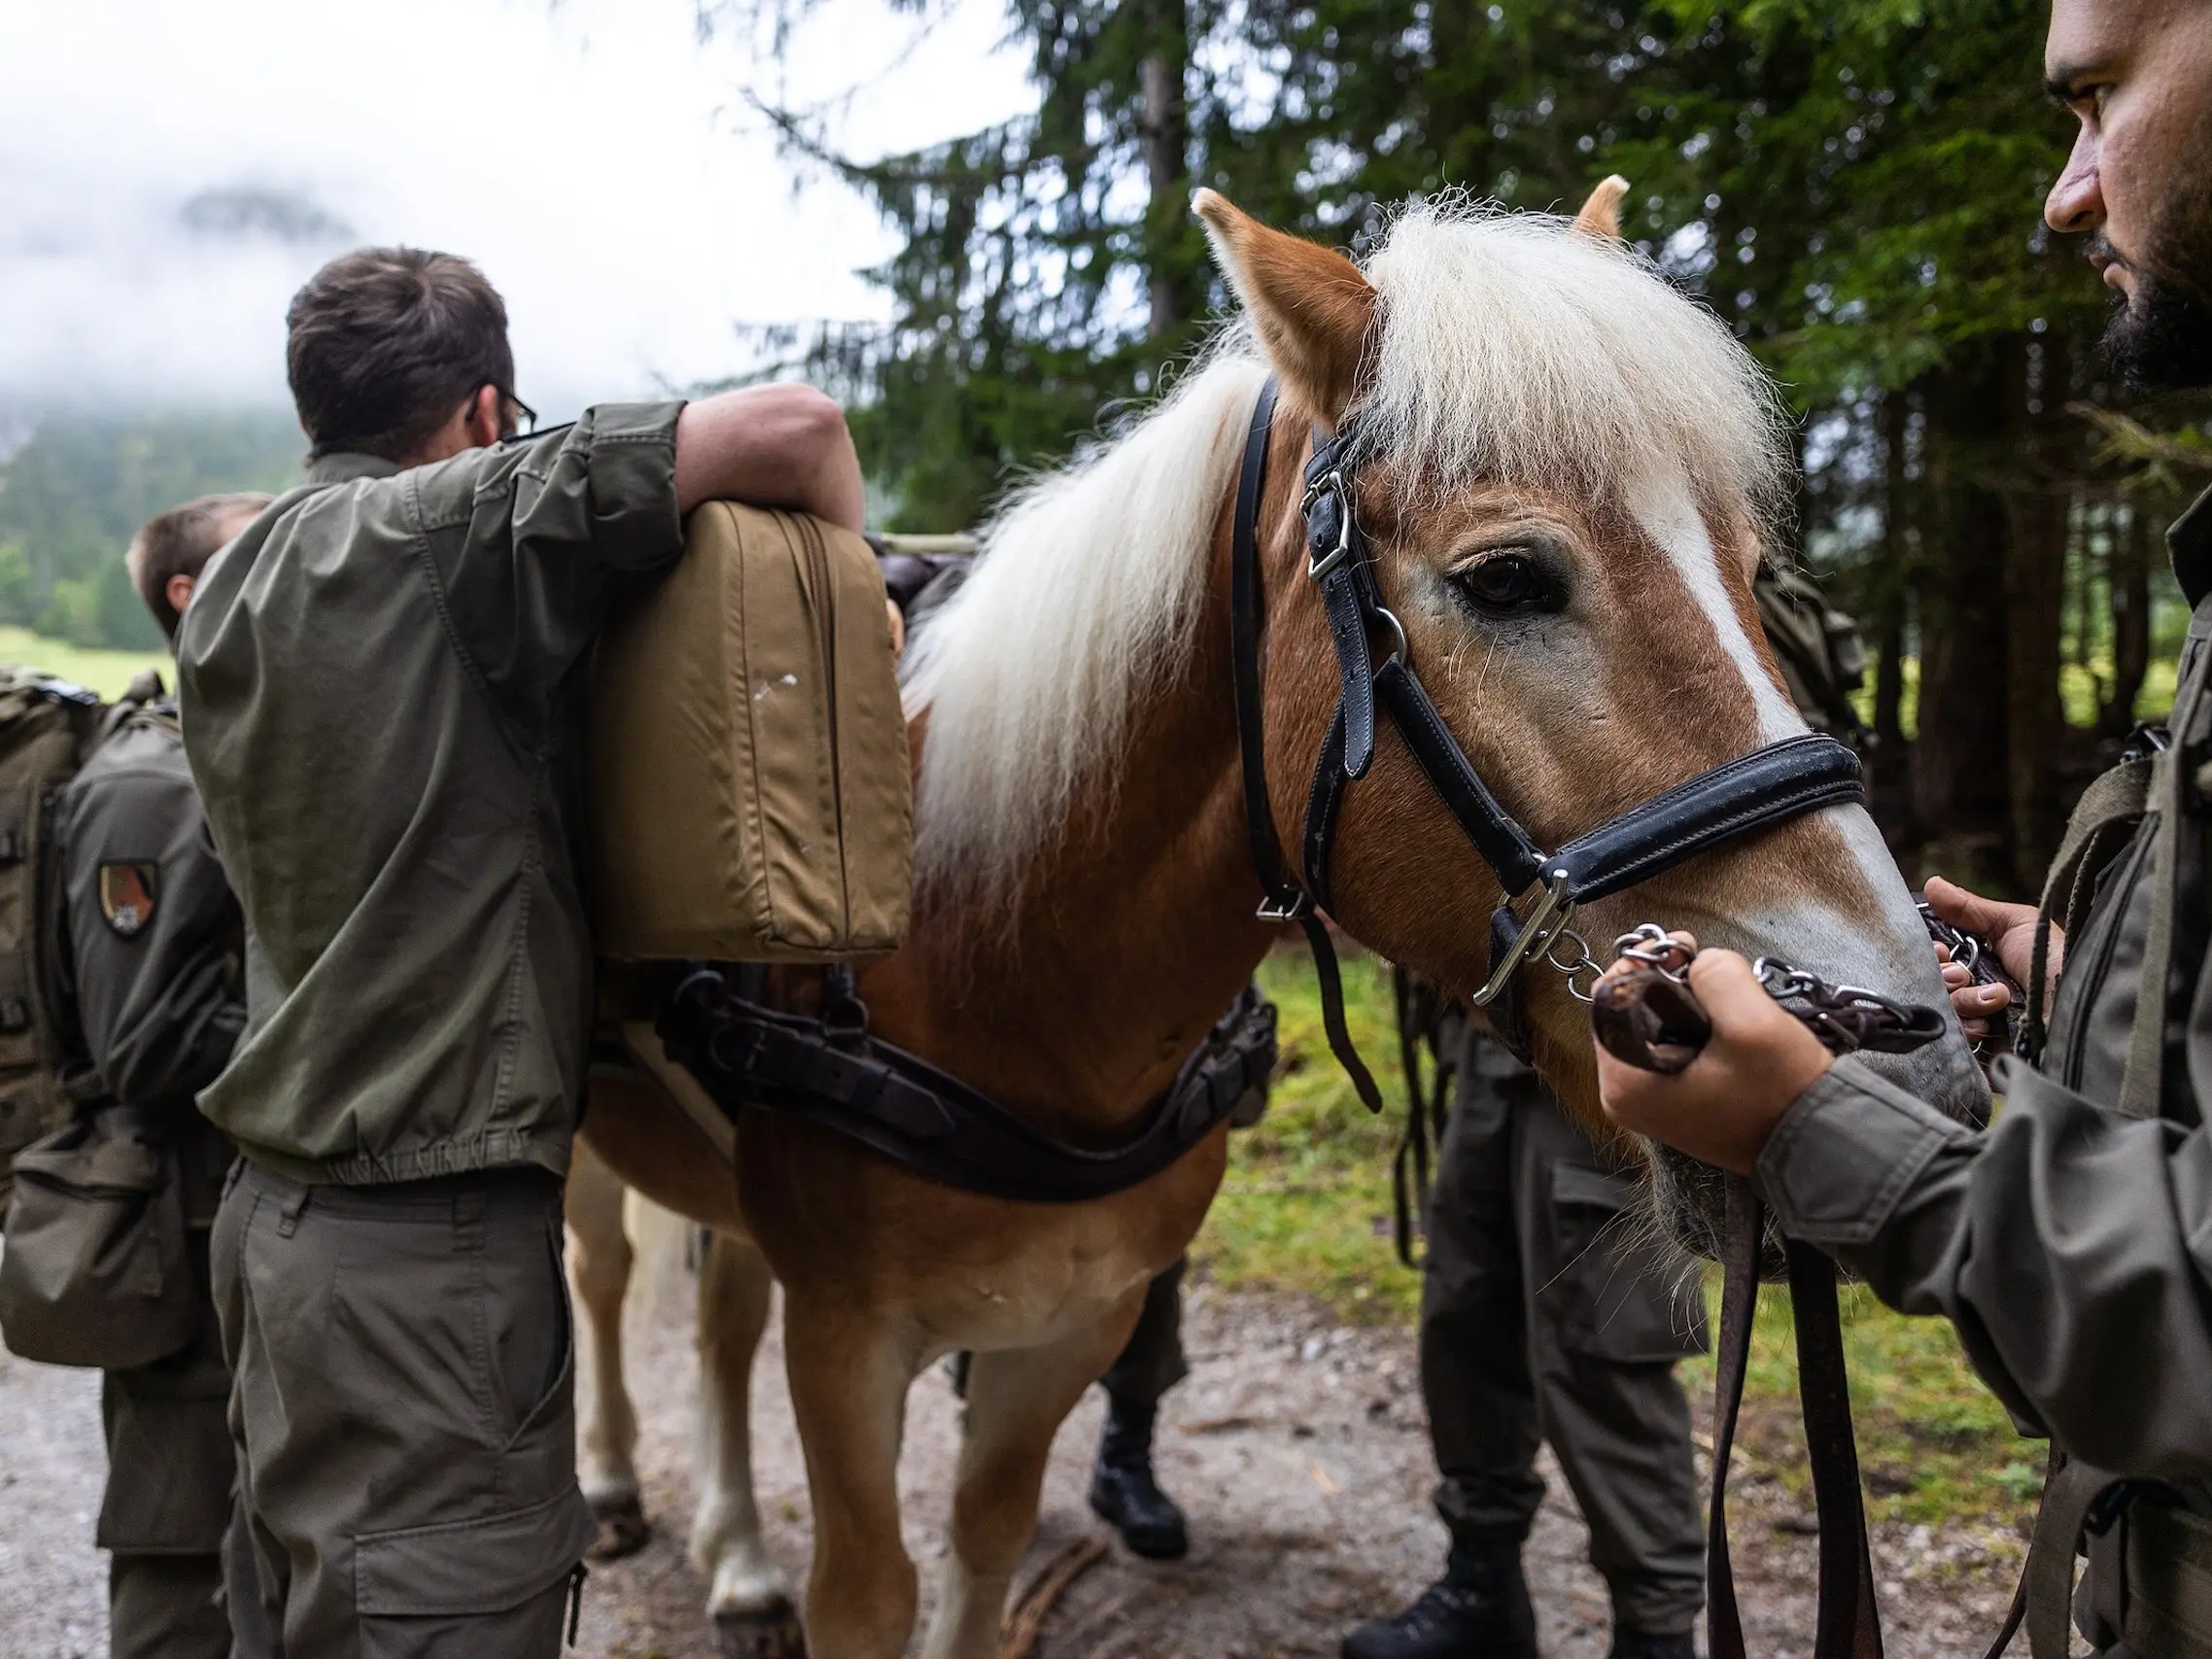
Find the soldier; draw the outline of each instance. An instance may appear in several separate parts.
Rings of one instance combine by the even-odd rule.
[[[1534,1467],[1539,1441],[1550,1441],[1590,1530],[1590,1560],[1608,1583],[1615,1659],[1693,1659],[1691,1631],[1703,1602],[1703,1532],[1686,1398],[1674,1372],[1676,1360],[1705,1349],[1705,1313],[1695,1286],[1633,1222],[1637,1192],[1631,1180],[1565,1114],[1533,1072],[1458,1013],[1447,1016],[1437,1051],[1456,1059],[1456,1090],[1430,1197],[1419,1341],[1422,1389],[1440,1475],[1434,1502],[1451,1539],[1444,1575],[1397,1617],[1357,1627],[1342,1643],[1345,1659],[1529,1659],[1537,1653],[1534,1612],[1520,1556],[1546,1488]]]
[[[683,548],[682,515],[704,499],[741,499],[811,512],[857,532],[863,485],[836,404],[804,386],[762,386],[697,401],[598,406],[565,430],[519,437],[534,418],[516,395],[503,303],[474,265],[416,249],[364,249],[330,261],[289,309],[288,375],[310,448],[308,483],[281,498],[207,570],[179,636],[187,749],[247,917],[248,1023],[231,1065],[200,1103],[243,1153],[219,1211],[212,1265],[233,1392],[239,1491],[228,1556],[240,1653],[337,1659],[363,1654],[554,1655],[594,1526],[576,1479],[568,1295],[562,1269],[561,1184],[582,1097],[592,985],[591,945],[574,862],[581,670],[603,618],[621,594],[668,567]]]
[[[1613,1659],[1693,1659],[1693,1628],[1704,1600],[1704,1535],[1687,1403],[1675,1365],[1708,1346],[1704,1305],[1695,1277],[1638,1225],[1636,1186],[1619,1159],[1596,1149],[1535,1075],[1461,1010],[1444,1011],[1431,1039],[1454,1076],[1454,1096],[1428,1207],[1420,1336],[1421,1385],[1440,1474],[1434,1502],[1451,1539],[1445,1573],[1400,1614],[1356,1628],[1343,1643],[1344,1659],[1513,1659],[1537,1654],[1535,1618],[1520,1555],[1545,1491],[1534,1465],[1539,1442],[1550,1441],[1590,1531],[1590,1562],[1607,1580],[1613,1612]],[[1755,587],[1763,627],[1808,722],[1849,738],[1859,729],[1849,697],[1864,674],[1856,623],[1828,605],[1812,579],[1793,570],[1764,570]]]
[[[102,1413],[110,1468],[95,1538],[110,1552],[110,1652],[120,1659],[225,1659],[232,1640],[221,1598],[221,1547],[229,1508],[233,1462],[226,1419],[229,1384],[208,1282],[208,1237],[231,1147],[192,1107],[192,1096],[222,1071],[246,1019],[239,975],[243,920],[216,857],[176,729],[173,703],[150,703],[100,746],[63,791],[55,819],[63,893],[62,1004],[73,1016],[93,1081],[73,1086],[90,1110],[120,1104],[160,1119],[184,1188],[187,1252],[205,1315],[200,1332],[184,1350],[148,1365],[103,1373]],[[266,495],[206,497],[157,516],[131,542],[126,561],[136,588],[171,639],[205,564],[268,503]]]
[[[2212,1614],[2195,1591],[2212,1568],[2212,1161],[2203,1091],[2212,1055],[2212,978],[2204,972],[2212,920],[2206,852],[2211,824],[2212,493],[2170,530],[2173,569],[2194,608],[2167,747],[2100,780],[2079,809],[2045,901],[2054,910],[2081,893],[2055,996],[2040,1069],[2007,1061],[1997,1077],[2005,1106],[1990,1129],[1978,1135],[1822,1047],[1762,992],[1742,958],[1715,950],[1695,960],[1690,981],[1714,1020],[1714,1040],[1684,1073],[1667,1080],[1599,1057],[1607,1108],[1619,1123],[1717,1166],[1753,1175],[1783,1230],[1831,1252],[1896,1309],[1951,1317],[1971,1361],[2027,1432],[2047,1434],[2068,1460],[2053,1481],[2031,1556],[2029,1620],[2037,1654],[2063,1651],[2073,1552],[2087,1529],[2091,1563],[2075,1617],[2100,1652],[2181,1659],[2212,1655]],[[2080,235],[2119,303],[2105,343],[2116,367],[2142,385],[2212,385],[2212,7],[2203,0],[2056,0],[2047,48],[2048,83],[2081,124],[2075,150],[2045,209],[2052,229]],[[2017,982],[2029,982],[2036,913],[1931,881],[1929,900],[1951,922],[1992,944]],[[2003,986],[1974,986],[1953,966],[1953,1003],[1975,1030],[2009,1003]]]

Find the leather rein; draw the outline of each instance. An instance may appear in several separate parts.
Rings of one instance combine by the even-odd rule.
[[[1262,919],[1297,922],[1313,949],[1330,1043],[1366,1105],[1378,1111],[1382,1100],[1345,1027],[1339,967],[1320,909],[1330,905],[1329,860],[1345,788],[1366,775],[1374,756],[1377,708],[1391,718],[1433,789],[1501,884],[1504,896],[1492,917],[1488,972],[1469,1001],[1487,1011],[1501,1037],[1526,1058],[1526,1028],[1514,992],[1521,969],[1539,958],[1564,976],[1576,998],[1592,1000],[1576,980],[1602,969],[1571,923],[1578,905],[1618,892],[1713,848],[1826,807],[1865,801],[1858,757],[1835,739],[1811,733],[1765,745],[1633,807],[1548,854],[1487,788],[1418,678],[1403,627],[1378,598],[1369,549],[1353,510],[1353,481],[1360,460],[1356,415],[1331,435],[1317,428],[1302,482],[1308,572],[1326,609],[1339,672],[1339,696],[1315,767],[1300,842],[1302,881],[1286,870],[1267,788],[1260,666],[1263,621],[1259,525],[1278,387],[1270,377],[1256,402],[1243,454],[1232,537],[1232,648],[1244,794]],[[1782,1252],[1797,1312],[1800,1382],[1820,1528],[1815,1659],[1880,1659],[1883,1649],[1849,1396],[1833,1262],[1811,1247],[1784,1240]],[[1726,1528],[1725,1492],[1766,1249],[1766,1218],[1747,1181],[1729,1181],[1708,1554],[1708,1641],[1712,1659],[1745,1659]],[[1888,1003],[1867,1030],[1851,1031],[1831,998],[1823,1041],[1909,1048],[1941,1033],[1940,1016]],[[1391,644],[1379,667],[1371,651],[1378,637]],[[1905,1030],[1923,1013],[1933,1029]]]

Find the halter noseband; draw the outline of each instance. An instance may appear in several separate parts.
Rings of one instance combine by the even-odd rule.
[[[1307,534],[1309,578],[1319,587],[1339,669],[1339,697],[1316,764],[1301,838],[1302,883],[1285,869],[1266,783],[1260,657],[1262,619],[1259,519],[1278,386],[1270,376],[1254,409],[1241,466],[1232,540],[1232,657],[1244,792],[1253,860],[1264,895],[1261,917],[1299,922],[1315,951],[1330,1040],[1366,1105],[1379,1110],[1380,1093],[1348,1039],[1334,952],[1314,907],[1330,905],[1329,861],[1344,788],[1366,774],[1374,754],[1377,705],[1391,718],[1434,791],[1507,895],[1493,915],[1489,972],[1470,1001],[1486,1008],[1507,1043],[1525,1050],[1525,1034],[1511,992],[1520,968],[1564,939],[1576,907],[1639,883],[1705,851],[1831,805],[1864,803],[1862,772],[1855,753],[1829,736],[1808,733],[1761,746],[1618,814],[1551,853],[1545,853],[1486,787],[1412,669],[1404,629],[1376,594],[1369,549],[1352,509],[1352,422],[1330,438],[1316,429],[1301,507]],[[1394,648],[1377,668],[1369,639],[1386,633]],[[1534,891],[1525,916],[1513,903]],[[1585,951],[1566,972],[1590,965]]]

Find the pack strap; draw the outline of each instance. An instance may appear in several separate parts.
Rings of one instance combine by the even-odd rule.
[[[2159,1116],[2161,1101],[2171,988],[2173,926],[2180,900],[2178,889],[2179,845],[2183,819],[2182,750],[2203,699],[2205,673],[2200,666],[2185,688],[2185,701],[2174,709],[2170,726],[2173,742],[2154,757],[2147,790],[2154,838],[2151,904],[2140,985],[2117,1108],[2125,1116],[2140,1120]]]
[[[664,1005],[655,1032],[669,1059],[685,1068],[726,1115],[756,1108],[796,1117],[864,1144],[929,1180],[985,1195],[1035,1202],[1083,1202],[1124,1191],[1168,1168],[1226,1121],[1241,1096],[1269,1079],[1278,1054],[1273,1010],[1250,985],[1191,1055],[1142,1129],[1118,1147],[1094,1148],[1063,1141],[924,1059],[857,1028],[772,1008],[740,994],[737,977],[719,968],[696,967]]]
[[[2050,941],[2055,924],[2070,939],[2076,937],[2098,880],[2122,841],[2135,830],[2149,805],[2155,756],[2147,753],[2125,759],[2092,781],[2076,804],[2040,897],[2021,1037],[2022,1053],[2031,1060],[2040,1054],[2047,1041]]]

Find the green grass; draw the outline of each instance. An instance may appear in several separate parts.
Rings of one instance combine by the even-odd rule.
[[[1330,1051],[1322,1023],[1316,980],[1302,951],[1278,951],[1262,964],[1259,983],[1278,1006],[1280,1055],[1268,1112],[1258,1126],[1232,1137],[1229,1170],[1192,1253],[1219,1284],[1287,1289],[1319,1296],[1349,1319],[1371,1322],[1410,1319],[1419,1302],[1419,1275],[1398,1263],[1390,1237],[1392,1147],[1403,1122],[1389,971],[1377,958],[1356,955],[1343,963],[1349,1028],[1393,1105],[1378,1119],[1363,1108]]]
[[[2070,726],[2086,730],[2096,726],[2101,697],[2111,674],[2110,656],[2098,656],[2089,668],[2069,661],[2060,666],[2059,688],[2065,719]],[[2176,689],[2178,658],[2175,654],[2154,652],[2132,712],[2137,720],[2161,719],[2171,709]],[[1900,725],[1908,741],[1918,737],[1918,658],[1908,656],[1902,661]],[[1874,717],[1874,685],[1876,671],[1871,655],[1864,682],[1851,699],[1861,720],[1871,725]]]
[[[1389,1110],[1378,1120],[1363,1109],[1327,1048],[1314,974],[1302,951],[1285,950],[1263,963],[1259,982],[1279,1007],[1281,1057],[1268,1114],[1255,1129],[1232,1136],[1228,1175],[1192,1253],[1214,1283],[1316,1296],[1348,1321],[1410,1323],[1418,1307],[1419,1276],[1397,1262],[1391,1239],[1391,1154],[1404,1118],[1388,968],[1370,956],[1355,955],[1343,964],[1349,1023],[1359,1047],[1383,1085]],[[1846,1291],[1845,1332],[1869,1505],[1877,1518],[1936,1525],[1963,1523],[2019,1533],[2040,1488],[2042,1445],[2016,1437],[2002,1409],[1968,1368],[1948,1323],[1894,1315],[1861,1288]],[[1795,1492],[1810,1492],[1796,1409],[1791,1312],[1786,1291],[1768,1287],[1755,1324],[1742,1444],[1752,1463]],[[1684,1366],[1684,1381],[1696,1399],[1711,1397],[1711,1365],[1708,1359]],[[1717,1322],[1718,1275],[1708,1274],[1708,1301]]]
[[[17,626],[0,626],[0,663],[27,665],[59,678],[75,681],[110,700],[119,698],[138,672],[150,667],[159,669],[167,685],[174,687],[174,669],[165,653],[81,647],[62,640],[42,637]]]

